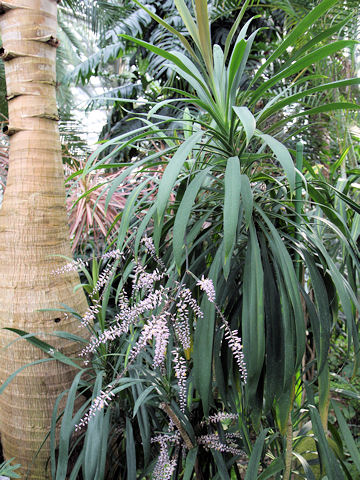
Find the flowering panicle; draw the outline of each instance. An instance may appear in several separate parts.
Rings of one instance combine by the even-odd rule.
[[[153,360],[153,367],[160,367],[164,361],[170,333],[167,322],[167,318],[168,314],[166,312],[158,316],[152,315],[152,319],[145,324],[143,328],[139,339],[130,354],[129,359],[130,362],[134,360],[146,345],[150,339],[155,338],[155,352]]]
[[[93,335],[90,339],[89,343],[82,349],[79,355],[82,356],[86,356],[91,354],[95,352],[101,344],[105,344],[108,342],[113,341],[117,338],[121,336],[122,334],[127,333],[129,326],[124,324],[120,325],[121,324],[117,323],[116,324],[105,330],[98,336]]]
[[[165,269],[165,266],[162,260],[157,256],[156,251],[152,238],[145,236],[144,238],[143,236],[142,242],[148,252],[152,257],[161,267],[161,268]]]
[[[105,391],[101,391],[99,395],[94,399],[88,411],[80,421],[75,427],[75,431],[77,431],[84,427],[88,424],[92,417],[94,417],[98,411],[102,410],[104,407],[109,405],[109,403],[115,395],[112,390],[113,386],[109,386]]]
[[[228,342],[230,348],[237,363],[240,372],[245,382],[247,377],[247,371],[245,362],[244,357],[242,343],[237,330],[231,330],[229,325],[227,321],[221,311],[218,307],[215,302],[216,295],[214,286],[212,280],[204,277],[203,274],[201,278],[197,283],[201,290],[205,292],[207,296],[209,301],[215,305],[216,310],[220,317],[223,323],[223,327],[225,330],[225,338]]]
[[[175,370],[175,374],[178,380],[179,392],[179,397],[180,409],[184,414],[187,404],[187,369],[186,362],[184,358],[180,356],[178,350],[173,350],[173,361]]]
[[[123,252],[118,249],[116,249],[105,253],[100,257],[103,259],[113,259],[117,260],[122,259],[120,260],[125,260],[125,256]]]
[[[225,412],[219,412],[215,414],[208,417],[207,421],[205,421],[201,422],[201,425],[216,423],[218,423],[231,420],[231,421],[240,419],[238,414],[229,413]]]
[[[216,295],[215,289],[212,280],[208,278],[205,278],[203,274],[201,278],[196,285],[200,287],[201,290],[205,292],[208,298],[209,302],[214,303],[215,303]]]
[[[54,275],[59,275],[64,274],[70,272],[77,271],[82,268],[88,266],[88,262],[84,262],[82,259],[78,258],[78,259],[72,261],[52,271],[53,276]]]
[[[95,333],[86,347],[82,350],[81,355],[86,357],[96,352],[101,345],[111,344],[134,328],[137,340],[130,351],[126,367],[115,378],[120,379],[149,343],[153,346],[152,368],[160,368],[160,376],[165,368],[165,363],[171,332],[174,346],[172,353],[173,368],[178,384],[178,400],[181,413],[185,413],[187,406],[188,373],[187,362],[182,351],[190,351],[192,320],[195,327],[197,319],[203,318],[203,314],[190,289],[177,281],[164,286],[169,277],[162,262],[157,256],[152,240],[146,236],[143,242],[149,253],[157,263],[157,267],[149,272],[142,263],[134,262],[132,284],[128,281],[126,285],[132,292],[127,294],[124,289],[119,293],[117,313],[103,331],[99,333],[94,329]],[[206,448],[237,455],[241,452],[237,447],[238,434],[225,432],[221,439],[214,433],[200,436],[196,439],[190,438],[170,404],[163,402],[158,406],[166,412],[169,418],[168,432],[157,436],[151,440],[160,444],[160,453],[152,475],[153,480],[167,480],[171,478],[176,467],[178,455],[174,454],[172,459],[169,454],[169,446],[175,447],[175,452],[180,452],[179,447],[190,450],[197,444]],[[82,325],[88,326],[94,320],[100,309],[104,288],[110,282],[118,267],[118,260],[125,258],[119,250],[114,250],[103,255],[103,259],[108,260],[108,264],[99,277],[91,295],[94,304],[89,307],[82,320]],[[231,330],[229,324],[215,302],[216,296],[213,282],[203,276],[196,283],[206,294],[209,301],[213,303],[224,328],[224,335],[235,358],[244,379],[246,379],[246,370],[241,342],[237,330]],[[96,412],[106,407],[114,396],[115,381],[97,396],[84,416],[76,426],[77,430],[87,425]],[[212,424],[225,421],[230,422],[238,419],[238,415],[227,413],[218,413],[209,417],[207,424]],[[98,292],[100,299],[93,299]],[[78,260],[77,268],[83,264]]]
[[[107,285],[115,272],[116,267],[117,266],[110,263],[109,263],[99,276],[97,281],[90,295],[93,298],[101,289]]]
[[[162,280],[165,276],[165,272],[160,273],[157,268],[152,272],[150,273],[145,270],[144,266],[139,263],[136,266],[134,273],[133,288],[134,293],[142,289],[148,290],[152,290],[156,281]]]
[[[225,453],[230,453],[234,455],[239,455],[243,453],[242,450],[238,449],[234,444],[224,443],[221,442],[217,434],[208,434],[197,437],[197,444],[202,445],[207,449],[211,449],[219,451]],[[229,435],[225,433],[225,439],[231,441],[234,437]]]
[[[158,440],[160,444],[160,453],[152,475],[153,480],[170,480],[174,471],[176,467],[177,463],[176,459],[170,459],[168,451],[168,447],[167,438],[163,438],[160,436]]]
[[[246,382],[247,374],[246,364],[245,363],[241,339],[238,335],[238,330],[231,330],[227,321],[224,325],[225,331],[225,338],[228,342],[230,348],[237,363],[239,369],[242,375],[244,382]]]
[[[193,311],[196,316],[196,317],[201,318],[203,317],[203,313],[200,308],[193,296],[190,289],[185,287],[177,282],[175,282],[178,287],[179,291],[179,299],[177,303],[177,306],[178,310],[182,306],[187,306]]]
[[[96,318],[97,313],[101,310],[100,309],[99,301],[94,301],[94,304],[89,306],[88,309],[83,316],[81,320],[81,326],[86,327],[93,323]]]

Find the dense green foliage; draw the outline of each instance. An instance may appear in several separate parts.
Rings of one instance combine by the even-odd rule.
[[[350,131],[357,116],[360,79],[355,75],[356,6],[350,1],[324,0],[309,7],[308,2],[275,2],[279,9],[258,19],[256,2],[228,3],[229,8],[221,18],[220,4],[195,1],[174,0],[161,4],[94,2],[89,12],[101,40],[99,50],[75,67],[70,78],[84,83],[103,74],[111,91],[93,101],[93,107],[104,101],[112,106],[112,118],[102,137],[108,138],[71,178],[83,180],[102,172],[117,173],[77,198],[77,205],[95,191],[105,213],[114,196],[127,189],[126,203],[112,224],[111,245],[103,245],[108,253],[85,264],[80,258],[72,267],[80,267],[91,307],[81,321],[92,331],[91,347],[84,345],[87,365],[81,366],[67,397],[66,409],[59,413],[61,398],[55,408],[50,438],[52,478],[91,479],[113,478],[236,479],[254,480],[302,478],[335,480],[360,478],[359,419],[356,410],[360,389],[355,379],[360,359],[358,326],[360,265],[359,150]],[[29,340],[59,361],[71,361],[31,336]],[[161,337],[150,333],[166,315],[161,328],[165,344],[162,361],[158,362]],[[167,291],[158,303],[142,308],[143,304],[163,289]],[[131,73],[113,73],[122,64],[136,66]],[[247,374],[240,368],[240,336]],[[274,34],[279,24],[287,32],[281,40]],[[178,303],[184,291],[189,292],[187,307]],[[61,423],[59,445],[55,439],[55,422]],[[215,302],[207,290],[210,281],[215,288]],[[185,327],[190,340],[187,345],[180,330]],[[79,408],[76,399],[81,394],[87,399]],[[179,364],[186,373],[182,384]],[[71,2],[73,9],[84,3]],[[83,428],[74,435],[76,424]]]

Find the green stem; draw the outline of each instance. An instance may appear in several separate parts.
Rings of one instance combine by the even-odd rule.
[[[290,480],[291,476],[292,453],[293,451],[293,436],[292,413],[292,408],[295,395],[295,376],[292,381],[291,396],[291,400],[289,412],[288,417],[286,435],[286,441],[285,464],[285,469],[284,473],[283,480]]]

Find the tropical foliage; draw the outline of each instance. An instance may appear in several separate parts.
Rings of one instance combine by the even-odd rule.
[[[352,1],[324,0],[320,2],[273,2],[286,34],[281,41],[271,37],[268,45],[254,2],[226,3],[225,16],[232,24],[216,35],[214,28],[219,17],[219,5],[200,0],[167,2],[163,5],[93,2],[92,18],[102,40],[98,51],[75,67],[71,79],[85,83],[93,76],[105,72],[108,86],[118,84],[112,91],[92,102],[104,101],[114,106],[112,126],[102,133],[107,139],[86,161],[73,163],[72,188],[74,247],[80,242],[83,229],[96,241],[95,224],[101,229],[104,253],[63,266],[64,271],[80,268],[90,307],[80,321],[91,333],[90,344],[80,340],[84,364],[79,367],[62,412],[60,397],[55,407],[51,433],[51,476],[57,480],[82,478],[231,479],[259,480],[301,478],[334,480],[360,478],[359,419],[355,412],[360,396],[357,376],[360,358],[358,327],[360,266],[359,149],[351,132],[359,110],[359,80],[354,69],[356,21]],[[58,361],[70,361],[48,345],[32,337],[28,339]],[[128,64],[132,55],[139,70],[119,75],[109,69]],[[103,23],[95,21],[102,6],[105,12]],[[126,117],[128,128],[113,126]],[[56,422],[60,423],[60,440],[56,441]]]

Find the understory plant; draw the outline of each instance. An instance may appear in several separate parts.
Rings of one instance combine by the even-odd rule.
[[[215,478],[224,468],[238,473],[237,458],[247,458],[242,430],[246,429],[246,421],[233,405],[233,410],[226,411],[219,397],[218,411],[206,419],[203,415],[200,402],[196,395],[192,370],[192,353],[195,332],[199,321],[204,315],[192,291],[205,293],[203,304],[212,304],[218,312],[216,329],[219,345],[228,350],[236,366],[236,381],[240,388],[246,381],[247,375],[241,341],[237,331],[233,330],[215,303],[216,294],[212,281],[203,277],[198,280],[189,271],[180,282],[166,271],[165,265],[157,256],[151,239],[146,237],[143,241],[146,251],[133,260],[127,251],[111,250],[99,259],[104,265],[101,273],[97,274],[99,264],[96,260],[90,275],[83,261],[74,261],[54,273],[61,274],[72,269],[83,269],[89,282],[85,286],[89,292],[91,303],[80,324],[91,331],[90,342],[84,345],[80,353],[84,363],[68,393],[65,411],[58,411],[61,398],[55,407],[51,434],[52,444],[51,470],[54,479],[76,478],[81,470],[83,478],[147,478],[150,473],[154,479],[170,478],[174,475],[189,479],[194,470],[197,478]],[[61,422],[58,450],[55,441],[56,418]],[[57,356],[57,351],[43,344],[42,348],[51,356]],[[85,399],[76,410],[77,400],[82,395]]]

